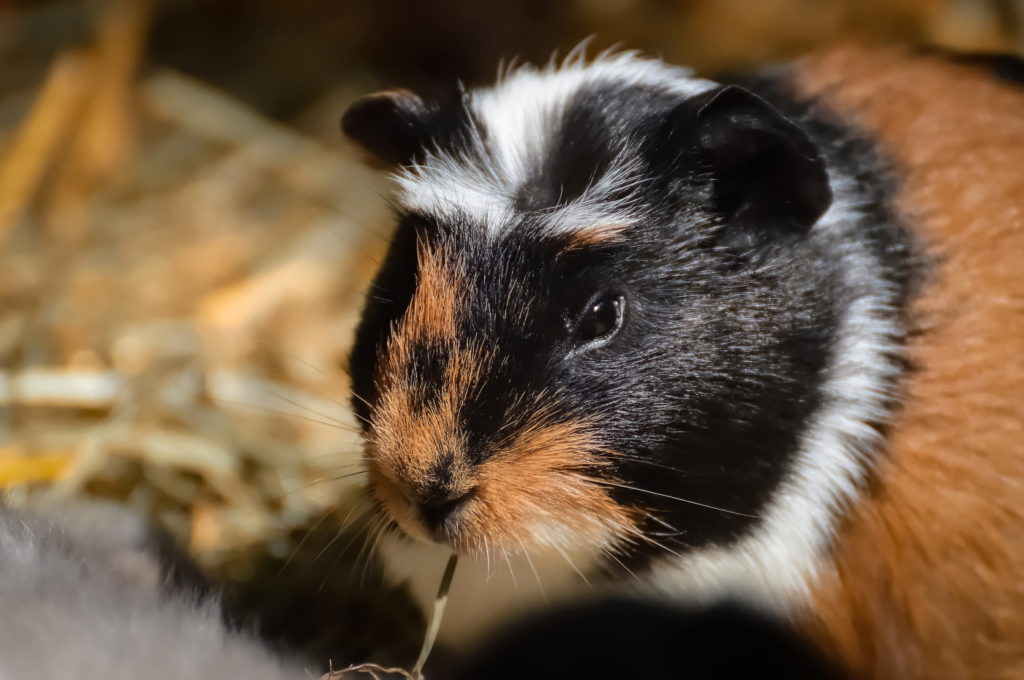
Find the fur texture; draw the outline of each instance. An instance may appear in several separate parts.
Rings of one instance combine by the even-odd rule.
[[[936,262],[910,310],[913,330],[907,353],[913,369],[880,466],[836,536],[834,563],[816,586],[805,624],[864,678],[1018,678],[1024,676],[1024,323],[1024,92],[976,67],[951,65],[943,57],[847,48],[802,61],[797,70],[799,88],[866,130],[893,160],[899,179],[898,204]]]
[[[625,54],[508,74],[497,86],[435,103],[393,97],[394,123],[418,131],[420,145],[399,170],[401,216],[394,243],[367,304],[350,365],[377,500],[407,534],[448,545],[483,563],[552,550],[563,555],[565,572],[626,587],[640,583],[680,597],[708,600],[738,594],[781,612],[804,602],[824,558],[842,507],[852,501],[871,466],[899,376],[909,238],[888,212],[888,194],[874,155],[840,126],[819,121],[806,106],[781,113],[750,92],[694,79],[685,71]],[[622,300],[623,318],[611,340],[582,344],[573,333],[582,311],[610,296]],[[385,135],[389,117],[346,116],[345,130],[368,148]],[[420,560],[404,560],[404,574],[421,579]]]
[[[397,177],[401,190],[400,202],[408,209],[432,215],[471,215],[492,237],[515,223],[501,218],[520,208],[524,196],[517,190],[537,179],[537,160],[549,154],[563,120],[572,125],[586,125],[586,120],[572,120],[573,105],[578,103],[580,93],[595,83],[613,83],[620,87],[669,93],[682,99],[713,87],[711,82],[694,78],[690,70],[651,60],[639,59],[635,53],[607,54],[589,63],[580,49],[560,64],[552,63],[542,70],[525,65],[505,74],[494,87],[464,92],[459,105],[466,108],[461,114],[469,124],[459,132],[459,151],[441,141],[425,148],[418,162],[404,167]],[[620,211],[629,213],[629,205],[608,206],[608,198],[631,182],[629,153],[623,153],[620,163],[612,164],[607,172],[583,179],[593,181],[568,200],[561,200],[558,210],[545,221],[551,229],[572,229],[610,219],[614,222]]]
[[[300,667],[291,667],[246,636],[225,626],[218,602],[196,589],[173,585],[173,571],[184,566],[170,566],[158,553],[141,523],[123,513],[79,508],[46,516],[27,515],[0,507],[0,609],[5,613],[0,621],[0,678],[50,680],[72,677],[84,680],[186,680],[239,677],[254,680],[280,680],[310,677]]]
[[[1024,94],[1011,83],[1018,61],[987,58],[954,63],[942,56],[848,49],[813,57],[727,88],[627,54],[509,74],[492,89],[461,93],[446,104],[393,99],[400,116],[348,122],[352,138],[372,140],[395,121],[417,120],[415,142],[398,169],[400,225],[367,307],[351,360],[357,406],[367,435],[370,466],[382,464],[404,490],[401,501],[376,487],[384,511],[436,545],[418,547],[399,538],[390,567],[424,593],[422,567],[454,547],[485,575],[491,558],[537,557],[541,544],[566,550],[564,569],[597,588],[654,590],[682,599],[740,598],[800,623],[855,674],[873,678],[1018,677],[1024,670],[1024,452],[1024,277],[1022,273],[1024,194]],[[444,340],[411,360],[402,347],[430,344],[416,301],[437,294],[432,273],[438,259],[457,272],[440,307],[454,315]],[[625,311],[604,340],[579,342],[580,319],[614,298]],[[503,610],[475,596],[451,611],[466,631]],[[558,440],[503,455],[541,413]],[[438,409],[420,394],[457,395],[458,405],[439,429]],[[474,347],[472,380],[441,368]],[[401,418],[387,415],[388,393],[407,395]],[[447,448],[404,434],[409,424],[451,444]],[[560,527],[599,525],[580,545]],[[437,492],[448,502],[440,515],[426,500]],[[387,456],[374,446],[390,438]]]

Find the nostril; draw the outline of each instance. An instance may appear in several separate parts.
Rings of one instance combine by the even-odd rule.
[[[430,529],[437,529],[447,520],[457,514],[475,494],[475,489],[454,496],[450,494],[446,495],[442,494],[428,496],[420,500],[419,509],[424,522]]]

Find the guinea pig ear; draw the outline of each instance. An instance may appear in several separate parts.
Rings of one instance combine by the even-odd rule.
[[[766,101],[746,89],[736,86],[723,86],[696,96],[687,102],[699,152],[712,169],[716,207],[725,215],[728,227],[723,237],[730,245],[746,247],[768,242],[781,235],[801,235],[807,233],[831,204],[832,197],[826,165],[817,147],[800,128],[785,118]]]
[[[341,128],[345,135],[364,149],[378,162],[386,167],[409,163],[430,139],[430,127],[433,111],[420,96],[408,90],[396,89],[367,95],[352,103],[342,117]]]

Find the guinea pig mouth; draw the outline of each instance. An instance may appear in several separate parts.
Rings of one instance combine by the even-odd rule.
[[[471,513],[477,493],[476,488],[467,492],[441,497],[435,496],[417,497],[378,471],[374,474],[371,467],[371,483],[374,493],[386,511],[406,535],[419,541],[443,544],[461,552],[466,548],[466,519]]]

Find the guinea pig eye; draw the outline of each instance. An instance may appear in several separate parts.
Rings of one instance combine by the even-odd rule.
[[[621,325],[625,302],[621,295],[607,295],[595,299],[588,303],[578,318],[574,332],[575,340],[580,344],[589,343],[597,340],[611,338]]]

